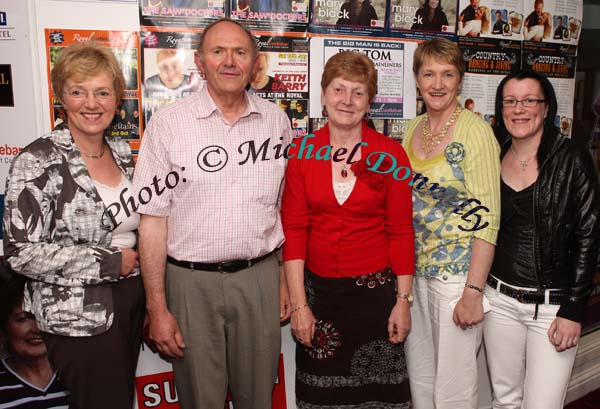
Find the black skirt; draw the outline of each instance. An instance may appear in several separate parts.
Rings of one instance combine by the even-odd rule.
[[[365,275],[346,278],[324,278],[305,270],[305,285],[308,302],[317,321],[312,349],[298,344],[296,350],[296,401],[298,409],[376,409],[407,409],[411,407],[409,386],[403,344],[394,345],[388,341],[387,321],[396,301],[395,278],[389,268]]]

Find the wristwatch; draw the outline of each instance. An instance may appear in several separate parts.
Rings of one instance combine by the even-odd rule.
[[[412,293],[399,293],[395,295],[397,296],[395,297],[402,299],[406,299],[410,305],[411,303],[412,305],[414,298]]]

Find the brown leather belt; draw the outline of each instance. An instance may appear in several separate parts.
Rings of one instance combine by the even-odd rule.
[[[545,291],[538,291],[536,290],[532,291],[516,289],[502,283],[498,286],[498,281],[494,276],[488,275],[487,284],[501,293],[514,299],[522,303],[529,304],[545,304],[546,302]],[[565,296],[563,290],[545,290],[549,292],[549,304],[558,305],[561,303],[561,299]]]
[[[194,270],[215,271],[226,273],[234,273],[252,266],[267,258],[273,254],[272,252],[266,254],[250,260],[234,260],[215,263],[211,263],[193,262],[174,259],[173,257],[167,256],[167,261],[172,264],[180,267]]]

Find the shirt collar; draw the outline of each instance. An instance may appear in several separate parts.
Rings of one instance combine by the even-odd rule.
[[[208,92],[208,88],[205,84],[198,93],[197,116],[199,118],[207,118],[216,112],[221,116],[221,112]],[[256,102],[247,91],[244,91],[244,97],[246,101],[246,109],[240,116],[240,118],[248,116],[252,114],[261,114]]]

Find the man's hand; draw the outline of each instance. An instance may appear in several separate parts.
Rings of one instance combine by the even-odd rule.
[[[174,316],[168,311],[158,314],[149,315],[149,336],[156,346],[160,353],[173,358],[183,358],[184,354],[182,349],[186,347],[179,327]]]
[[[283,265],[280,268],[280,320],[281,322],[285,321],[289,319],[291,315],[291,310],[289,292],[287,284],[287,281]]]

